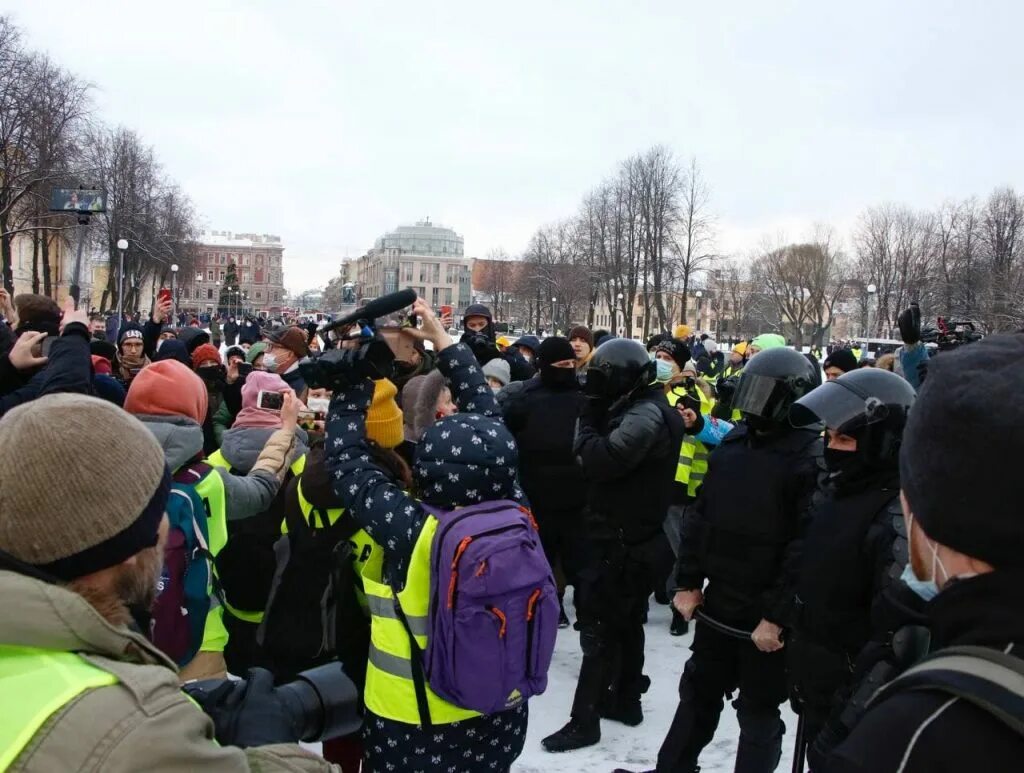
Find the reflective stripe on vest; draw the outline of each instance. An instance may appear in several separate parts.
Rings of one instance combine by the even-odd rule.
[[[192,469],[187,470],[190,479],[185,481],[194,487],[206,510],[210,553],[215,558],[227,543],[226,495],[224,482],[219,472],[213,468],[202,473]],[[211,582],[210,589],[211,606],[207,617],[201,651],[212,652],[223,652],[228,639],[228,633],[223,622],[223,609]],[[215,564],[213,568],[215,574]]]
[[[378,716],[416,726],[421,722],[412,675],[410,635],[396,613],[393,589],[382,581],[380,566],[372,567],[366,564],[363,568],[364,587],[371,612],[371,640],[364,699],[368,709]],[[398,600],[421,650],[425,650],[428,642],[427,629],[431,581],[430,554],[438,523],[432,515],[427,517],[414,547],[408,568],[406,585],[398,595]],[[441,698],[426,684],[426,692],[431,724],[448,724],[479,716],[478,712],[461,708]]]
[[[352,557],[356,579],[356,596],[363,611],[369,614],[369,606],[362,584],[362,577],[368,572],[373,576],[380,577],[383,566],[383,550],[364,530],[360,529],[349,537],[349,542],[352,548]],[[316,509],[305,497],[302,490],[302,481],[300,477],[297,488],[297,499],[303,517],[312,529],[318,528],[317,520],[314,516],[314,511],[320,512],[321,518],[326,516],[328,524],[332,525],[345,513],[343,508]],[[286,518],[282,522],[282,534],[288,534]]]
[[[72,653],[0,644],[0,771],[6,770],[29,744],[36,733],[46,721],[68,703],[86,690],[117,684],[118,678]]]
[[[218,449],[205,460],[209,465],[221,468],[227,471],[232,471],[233,467],[223,454],[221,449]],[[304,454],[296,459],[290,466],[290,472],[295,476],[300,475],[304,470],[306,458]]]
[[[686,486],[688,496],[695,497],[702,483],[708,468],[708,459],[709,453],[707,447],[690,435],[685,435],[681,447],[675,478],[676,483]],[[710,414],[715,405],[715,401],[707,397],[699,387],[691,395],[700,399],[701,412],[704,416]],[[674,406],[687,394],[671,390],[667,395],[670,405]]]

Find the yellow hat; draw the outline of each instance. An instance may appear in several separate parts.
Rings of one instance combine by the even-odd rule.
[[[511,340],[505,336],[501,336],[496,341],[497,345],[502,348],[508,348],[511,344]]]
[[[366,417],[366,436],[382,447],[392,449],[401,444],[404,440],[403,429],[403,415],[396,402],[397,389],[391,381],[386,379],[375,381],[373,398]]]
[[[745,341],[741,341],[733,347],[732,352],[741,356],[745,356],[747,349],[747,344]]]
[[[674,328],[673,337],[677,339],[685,339],[691,336],[692,330],[688,325],[680,324]]]

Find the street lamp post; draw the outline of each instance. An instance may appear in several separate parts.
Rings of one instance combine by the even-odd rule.
[[[119,251],[118,299],[118,337],[123,323],[123,293],[124,265],[125,253],[128,248],[129,244],[127,239],[122,238],[117,241],[117,247]]]
[[[557,316],[558,318],[557,309],[557,297],[552,297],[551,301],[552,303],[552,334],[557,336]]]
[[[877,292],[877,287],[873,282],[867,285],[866,289],[868,296],[867,318],[866,322],[867,328],[865,332],[865,339],[869,338],[873,331],[872,324],[872,313],[874,302],[874,297]],[[865,346],[866,351],[869,346]]]
[[[699,331],[703,331],[702,316],[702,306],[703,290],[697,290],[695,294],[697,301],[697,327]]]
[[[617,326],[617,312],[621,310],[625,317],[625,312],[622,308],[622,302],[624,298],[624,293],[619,292],[616,297],[618,304],[617,309],[613,311],[612,327],[613,331]],[[624,332],[624,326],[620,326],[617,335],[622,335]]]
[[[174,324],[177,319],[177,306],[176,283],[176,277],[179,267],[176,263],[170,266],[171,274],[171,288],[172,310],[172,317],[171,315],[172,324]]]

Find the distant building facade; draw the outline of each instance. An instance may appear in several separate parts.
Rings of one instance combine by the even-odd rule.
[[[360,301],[370,300],[406,288],[412,288],[435,309],[449,304],[459,313],[472,302],[471,273],[471,260],[464,255],[464,239],[451,228],[435,225],[428,219],[409,226],[400,226],[377,239],[373,248],[361,257],[350,261],[346,267]]]
[[[225,282],[228,266],[234,264],[241,297],[230,299],[228,306],[232,312],[262,315],[277,314],[286,303],[283,278],[283,257],[284,247],[279,236],[263,234],[237,233],[226,231],[207,231],[200,237],[194,276],[179,277],[181,287],[179,305],[181,309],[199,313],[211,313],[218,309],[221,288]]]

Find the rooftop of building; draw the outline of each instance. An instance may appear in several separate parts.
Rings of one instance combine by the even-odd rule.
[[[206,246],[231,247],[239,248],[250,247],[269,247],[277,249],[283,249],[283,245],[279,236],[270,234],[240,233],[234,233],[230,231],[211,230],[202,232],[199,239],[200,244]]]

